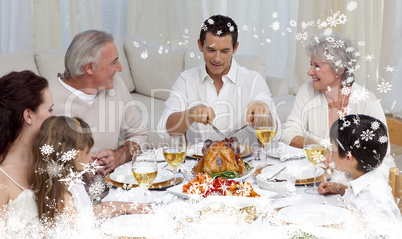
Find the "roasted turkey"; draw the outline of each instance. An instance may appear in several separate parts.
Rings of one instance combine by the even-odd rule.
[[[247,172],[247,171],[244,163],[240,156],[240,145],[236,137],[232,137],[232,138],[219,141],[205,140],[202,151],[203,157],[197,164],[194,168],[194,173],[204,172],[210,174],[227,171],[231,171],[239,173],[244,176]]]

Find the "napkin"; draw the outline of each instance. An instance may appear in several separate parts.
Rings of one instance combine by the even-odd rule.
[[[163,149],[161,148],[159,148],[155,150],[156,158],[158,162],[165,161],[165,159],[163,155]]]
[[[303,149],[296,148],[288,145],[282,142],[279,142],[278,145],[278,149],[277,149],[279,157],[281,161],[285,161],[291,159],[297,159],[305,157]]]

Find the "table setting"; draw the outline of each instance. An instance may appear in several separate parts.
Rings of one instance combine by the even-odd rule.
[[[136,165],[131,162],[122,165],[104,179],[111,187],[103,202],[114,201],[142,202],[149,204],[153,211],[152,215],[126,215],[106,220],[100,227],[106,235],[130,237],[171,238],[198,238],[206,233],[216,238],[260,237],[268,234],[272,238],[296,238],[301,235],[314,237],[335,238],[350,238],[350,235],[359,235],[361,227],[359,217],[342,206],[342,199],[340,195],[322,195],[309,192],[315,190],[317,182],[330,179],[330,174],[324,169],[322,164],[314,164],[306,158],[303,149],[297,149],[277,142],[268,147],[275,134],[263,132],[264,128],[260,128],[257,136],[270,138],[265,140],[264,148],[254,148],[226,138],[224,143],[206,142],[207,149],[213,153],[219,146],[222,153],[227,149],[222,146],[229,142],[236,146],[235,152],[239,154],[249,169],[244,169],[239,177],[228,179],[210,177],[207,173],[195,175],[196,168],[209,168],[206,162],[209,155],[202,155],[202,147],[194,145],[187,145],[181,136],[172,136],[161,148],[153,150],[154,156],[150,157],[156,166],[157,175],[148,181],[146,186],[141,186],[133,175]],[[223,159],[218,158],[218,164],[224,164]],[[166,161],[161,160],[162,154]]]

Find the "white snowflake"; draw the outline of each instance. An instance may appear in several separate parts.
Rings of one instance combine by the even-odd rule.
[[[330,37],[326,37],[326,40],[331,43],[333,43],[335,41],[334,38]]]
[[[323,155],[318,151],[313,151],[311,155],[312,160],[317,163],[320,163],[325,159]]]
[[[279,23],[276,19],[272,24],[273,25],[268,26],[271,27],[275,32],[280,29],[280,21]]]
[[[192,52],[189,54],[192,59],[194,57],[194,53]]]
[[[337,17],[336,13],[332,16],[327,17],[326,22],[327,20],[327,22],[331,27],[335,27],[336,26],[338,21],[337,21],[336,17]]]
[[[202,24],[202,28],[201,26],[202,30],[207,31],[208,29],[208,27],[204,24]]]
[[[303,39],[303,37],[302,33],[297,33],[295,37],[296,40],[299,41]]]
[[[366,62],[367,60],[371,62],[373,58],[374,59],[375,58],[373,53],[372,55],[367,54],[366,58],[365,56],[364,59]]]
[[[331,145],[331,140],[328,138],[324,138],[326,139],[322,139],[320,142],[320,146],[321,145],[323,146],[327,149],[331,148],[332,144]]]
[[[342,40],[338,40],[334,42],[333,45],[334,48],[339,48],[344,47],[344,42]]]
[[[385,136],[380,136],[379,139],[379,141],[381,144],[389,142],[388,141],[388,137],[384,135]]]
[[[337,22],[339,24],[345,24],[347,22],[347,18],[346,15],[342,14],[341,14],[338,19]]]
[[[351,122],[349,121],[344,121],[342,127],[345,127],[343,128],[348,127],[351,125]]]
[[[147,49],[146,51],[141,53],[141,57],[142,59],[146,59],[148,56],[148,54]]]
[[[347,9],[348,11],[352,11],[356,10],[356,9],[358,5],[359,4],[355,1],[352,1],[347,4]]]
[[[64,153],[63,154],[60,159],[63,163],[64,163],[73,159],[75,159],[76,155],[77,155],[77,151],[74,149],[72,149]]]
[[[348,151],[347,153],[347,157],[351,157],[352,155],[351,151]]]
[[[362,140],[367,140],[365,141],[372,140],[375,135],[373,132],[374,131],[370,131],[368,128],[365,132],[364,130],[360,136]]]
[[[323,32],[324,36],[329,36],[333,33],[333,29],[331,28],[326,28]]]
[[[208,19],[207,22],[211,25],[215,24],[214,23],[214,20],[212,19]]]
[[[365,42],[363,41],[359,41],[358,44],[360,47],[364,46],[365,44]]]
[[[100,181],[96,181],[96,182],[91,183],[88,190],[90,196],[93,198],[101,194],[105,191],[106,187],[104,183],[105,182]]]
[[[297,22],[294,20],[290,20],[289,23],[290,26],[295,27],[297,26]]]
[[[384,93],[382,92],[386,93],[391,90],[392,85],[389,84],[389,82],[381,82],[383,83],[379,84],[377,90],[381,92],[379,93]]]
[[[327,91],[331,92],[331,90],[332,90],[330,86],[327,86]]]
[[[273,12],[272,14],[272,18],[276,19],[278,17],[278,13],[277,12]]]
[[[331,53],[324,52],[325,57],[326,55],[327,61],[333,61],[335,57],[330,54]]]
[[[360,124],[360,119],[359,115],[355,115],[357,116],[353,117],[353,124],[355,124],[357,126],[361,125]]]
[[[74,172],[70,167],[69,171],[69,175],[68,175],[65,177],[67,178],[59,179],[60,182],[64,182],[68,187],[68,190],[70,190],[73,185],[80,184],[84,184],[84,182],[82,180],[82,176],[85,172],[84,171],[80,172]]]
[[[344,50],[347,52],[353,52],[354,50],[354,48],[352,47],[348,47]]]
[[[234,26],[230,26],[229,29],[230,32],[233,32],[234,30]]]
[[[216,34],[219,36],[222,34],[222,30],[218,30]]]
[[[242,29],[245,31],[248,31],[249,30],[247,25],[243,25]]]
[[[374,132],[376,130],[379,129],[380,125],[378,121],[375,121],[371,123],[371,130],[372,128]]]
[[[133,45],[138,48],[139,47],[139,43],[137,41],[133,41]]]
[[[49,160],[47,166],[46,171],[52,179],[53,178],[59,177],[61,176],[61,172],[63,168],[63,166],[52,160]]]
[[[359,69],[361,67],[358,65],[354,66],[356,67],[351,67],[347,69],[347,74],[348,72],[350,76],[351,75],[355,73],[355,71]]]
[[[94,175],[100,171],[104,166],[100,166],[97,161],[99,159],[95,159],[94,162],[91,162],[87,164],[82,164],[84,167],[83,171],[87,172],[93,175]]]
[[[348,95],[351,93],[351,87],[343,87],[341,90],[341,95],[347,96]]]
[[[50,145],[44,144],[43,146],[39,148],[41,150],[41,154],[44,156],[52,154],[54,151],[55,153],[55,151],[52,145]]]
[[[394,71],[398,71],[394,68],[396,67],[392,67],[388,65],[385,67],[384,66],[385,72],[389,72],[394,73]]]

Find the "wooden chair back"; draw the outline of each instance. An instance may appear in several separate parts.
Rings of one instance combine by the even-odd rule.
[[[396,203],[397,203],[399,208],[402,214],[402,175],[399,174],[399,169],[395,167],[390,169],[389,180],[390,185],[392,189],[392,194]],[[399,203],[398,204],[398,199],[399,199]]]
[[[389,136],[389,140],[391,144],[395,144],[401,146],[402,146],[402,123],[400,120],[396,120],[396,118],[386,117],[388,129]]]

